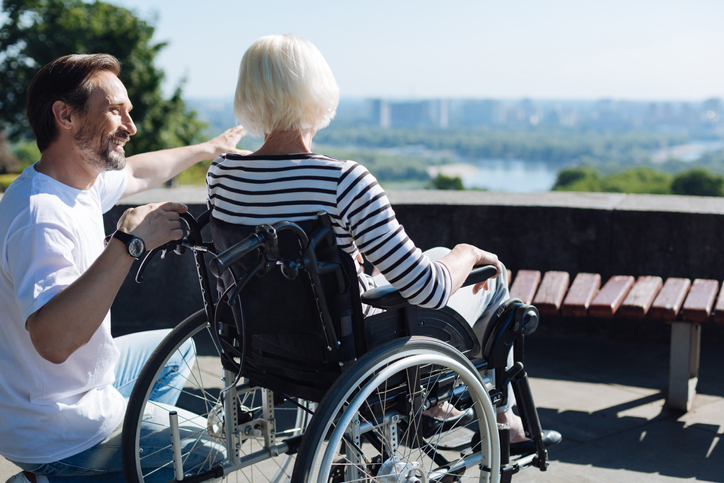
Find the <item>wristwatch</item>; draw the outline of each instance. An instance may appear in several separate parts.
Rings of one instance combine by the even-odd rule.
[[[142,239],[124,232],[120,230],[116,230],[111,236],[107,238],[107,243],[111,238],[115,238],[121,241],[126,245],[129,256],[137,259],[142,256],[145,251],[145,244]]]

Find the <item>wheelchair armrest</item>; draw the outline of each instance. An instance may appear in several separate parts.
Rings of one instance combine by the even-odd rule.
[[[385,285],[367,291],[361,295],[361,299],[362,303],[378,308],[389,309],[401,308],[410,305],[408,301],[403,297],[397,289],[390,285]],[[494,276],[497,272],[496,266],[488,265],[473,269],[463,284],[465,286],[476,284],[486,280]]]
[[[410,305],[408,301],[400,294],[400,292],[391,285],[385,285],[364,292],[361,296],[362,303],[378,308],[391,309],[401,308]]]

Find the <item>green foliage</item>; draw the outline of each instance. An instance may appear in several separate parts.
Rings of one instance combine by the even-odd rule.
[[[435,178],[432,179],[431,183],[432,189],[443,190],[465,190],[461,177],[452,177],[446,176],[442,174],[438,174]]]
[[[164,76],[163,72],[154,66],[155,57],[166,44],[152,42],[154,27],[133,15],[129,10],[99,1],[87,4],[81,0],[3,0],[2,9],[8,20],[0,29],[0,101],[0,127],[14,139],[33,138],[24,113],[27,87],[38,69],[53,59],[72,53],[106,53],[116,56],[122,63],[123,68],[120,77],[127,89],[134,108],[132,115],[139,132],[126,147],[127,155],[200,142],[205,124],[200,121],[194,111],[188,111],[181,97],[180,86],[169,100],[163,98],[161,86]]]
[[[431,164],[440,164],[449,160],[443,159],[431,159],[413,155],[395,155],[377,151],[333,148],[315,145],[315,151],[339,159],[351,159],[365,166],[382,184],[399,183],[403,182],[413,184],[413,186],[422,187],[431,179],[425,168]],[[211,163],[210,161],[196,164],[179,175],[179,185],[204,185],[206,173]]]
[[[602,191],[602,187],[601,183],[602,179],[600,173],[593,168],[589,167],[576,167],[572,168],[567,168],[559,171],[557,178],[551,191],[574,191],[593,192]]]
[[[192,166],[178,175],[178,184],[183,185],[205,186],[207,171],[213,161],[203,161]]]
[[[12,173],[14,174],[0,174],[0,193],[4,192],[11,183],[17,178],[18,174]]]
[[[18,167],[18,161],[17,156],[8,149],[8,145],[7,140],[4,134],[0,133],[0,174],[4,174],[11,173],[17,171]]]
[[[396,148],[407,146],[418,146],[430,150],[451,152],[460,157],[468,159],[515,159],[545,161],[561,165],[578,164],[610,164],[612,171],[622,167],[647,160],[651,152],[664,147],[684,143],[687,139],[686,135],[650,132],[605,132],[570,129],[539,128],[524,130],[484,127],[447,129],[402,128],[388,129],[374,127],[356,128],[343,127],[338,128],[333,125],[317,134],[315,140],[320,143],[337,146],[354,146],[367,149]]]
[[[674,178],[671,187],[672,194],[702,196],[724,196],[724,177],[714,174],[707,170],[702,168],[696,168],[681,173]]]
[[[611,192],[649,194],[670,194],[672,177],[668,174],[648,167],[637,167],[635,168],[630,168],[622,172],[611,174],[604,179],[603,186],[603,191]]]
[[[338,159],[351,159],[363,165],[381,182],[420,181],[427,182],[430,178],[425,167],[431,164],[440,164],[448,160],[438,158],[432,159],[421,156],[405,154],[392,154],[376,150],[330,148],[326,146],[315,146],[315,150]]]
[[[577,167],[560,170],[553,191],[617,192],[624,193],[655,194],[673,194],[703,196],[724,196],[724,177],[702,168],[695,168],[682,172],[675,176],[665,172],[646,167],[631,168],[624,171],[604,176],[591,167]]]
[[[35,142],[31,141],[23,141],[16,144],[12,151],[18,160],[18,172],[19,172],[31,165],[40,159],[40,152]]]

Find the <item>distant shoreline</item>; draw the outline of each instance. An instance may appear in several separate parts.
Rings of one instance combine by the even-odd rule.
[[[463,163],[457,163],[451,164],[431,166],[426,169],[429,175],[433,178],[437,177],[439,174],[451,178],[457,177],[461,179],[467,178],[473,176],[478,171],[477,167],[471,164]]]

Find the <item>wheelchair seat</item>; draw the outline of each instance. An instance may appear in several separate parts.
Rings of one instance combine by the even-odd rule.
[[[294,230],[278,230],[278,252],[274,254],[253,252],[231,266],[218,280],[217,288],[220,295],[240,283],[245,284],[236,301],[220,300],[217,307],[222,343],[230,357],[228,363],[234,358],[242,360],[242,374],[253,382],[285,395],[318,402],[350,361],[354,360],[383,343],[396,338],[417,335],[429,336],[448,343],[469,357],[480,354],[481,346],[469,324],[453,309],[429,310],[403,303],[382,313],[367,317],[363,316],[357,276],[353,259],[338,247],[327,214],[320,214],[317,218],[297,223],[309,239],[317,242],[312,253],[304,247]],[[209,223],[216,250],[221,252],[255,233],[259,227],[231,224],[212,217]],[[300,269],[294,278],[287,277],[279,267],[286,266],[281,260],[294,263]],[[249,275],[264,256],[270,260],[253,276]],[[331,321],[332,340],[325,336],[324,326]],[[375,306],[374,293],[364,301]]]

